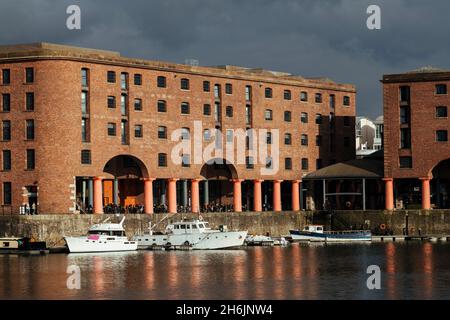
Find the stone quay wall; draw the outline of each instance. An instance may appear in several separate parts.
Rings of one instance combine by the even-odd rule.
[[[323,224],[328,229],[343,230],[351,228],[359,228],[363,225],[373,230],[383,224],[395,234],[402,234],[408,219],[408,229],[410,234],[417,234],[420,228],[423,235],[450,234],[450,210],[433,210],[429,211],[413,210],[401,210],[397,211],[336,211],[332,214],[325,212],[278,212],[208,213],[202,214],[203,219],[209,222],[212,228],[221,225],[227,225],[230,230],[248,230],[250,234],[264,234],[268,233],[273,236],[281,236],[288,235],[290,229],[302,228],[306,223]],[[64,245],[63,236],[77,236],[86,234],[89,226],[101,222],[109,216],[113,222],[118,222],[124,216],[107,215],[53,214],[46,215],[26,216],[15,215],[11,216],[0,216],[0,237],[16,236],[21,237],[27,236],[38,241],[46,241],[49,247],[60,246]],[[154,230],[160,231],[164,229],[169,221],[176,221],[182,217],[191,218],[197,218],[197,214],[183,214],[179,213],[161,221],[165,214],[144,215],[136,214],[128,214],[124,223],[128,236],[141,234],[148,230],[149,223],[155,224],[159,223]]]

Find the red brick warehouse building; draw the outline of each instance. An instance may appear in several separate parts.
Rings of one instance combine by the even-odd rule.
[[[450,85],[450,72],[428,68],[424,68],[408,73],[387,75],[383,75],[384,115],[384,165],[386,189],[386,209],[420,207],[424,209],[437,208],[450,208],[450,144],[448,138],[450,123],[448,112],[450,101],[448,90]]]
[[[272,209],[276,211],[301,209],[301,176],[322,166],[354,158],[355,87],[351,85],[335,83],[328,79],[308,79],[279,72],[230,66],[204,67],[126,58],[115,52],[41,43],[0,47],[1,141],[0,202],[5,210],[16,212],[22,204],[37,204],[41,213],[60,213],[80,211],[92,206],[95,213],[102,213],[106,204],[129,205],[143,205],[146,213],[152,213],[155,205],[166,205],[171,213],[181,205],[195,212],[208,203],[231,204],[235,211]],[[239,164],[224,158],[213,158],[198,164],[188,155],[183,155],[181,165],[171,162],[171,151],[180,142],[171,140],[172,132],[182,129],[181,138],[206,147],[214,140],[218,147],[228,143],[228,131],[239,129],[268,129],[265,138],[272,145],[277,137],[274,129],[279,130],[279,170],[274,175],[261,175],[261,169],[272,166],[275,160],[270,157],[258,162],[251,155],[253,137],[246,138],[246,163]],[[203,130],[200,142],[194,140],[194,121],[201,121]],[[215,138],[216,128],[223,132],[223,138]]]

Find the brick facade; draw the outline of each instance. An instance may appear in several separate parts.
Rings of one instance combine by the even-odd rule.
[[[109,160],[119,155],[129,155],[139,159],[143,166],[143,178],[167,179],[171,178],[186,179],[203,178],[200,174],[203,164],[193,164],[187,168],[170,163],[171,150],[177,142],[170,141],[171,132],[184,126],[194,132],[194,120],[202,121],[203,128],[214,128],[217,124],[214,118],[214,84],[221,84],[222,121],[220,125],[224,133],[226,129],[245,129],[245,105],[252,104],[252,128],[280,129],[280,169],[276,176],[261,178],[259,168],[265,164],[257,164],[254,169],[247,169],[245,165],[235,165],[238,178],[246,180],[262,179],[301,180],[303,175],[316,169],[316,159],[321,158],[324,165],[354,158],[355,87],[351,85],[337,84],[328,80],[315,80],[264,71],[233,67],[200,67],[125,58],[114,52],[85,49],[41,43],[23,46],[0,46],[0,69],[10,69],[10,84],[0,85],[0,94],[11,93],[11,106],[9,112],[0,112],[0,121],[11,120],[11,141],[0,141],[0,149],[12,151],[12,170],[0,171],[0,181],[12,183],[12,207],[19,207],[25,200],[23,186],[38,186],[38,201],[41,212],[67,212],[74,208],[75,177],[97,177],[114,178],[103,170]],[[81,121],[83,117],[81,110],[81,68],[88,69],[88,96],[89,142],[82,142]],[[26,119],[33,119],[35,124],[35,139],[29,141],[25,139],[25,123]],[[121,144],[120,121],[125,118],[129,126],[129,144]],[[26,149],[35,149],[35,170],[26,170]],[[27,92],[34,92],[34,111],[25,111],[25,96]],[[126,117],[122,117],[120,102],[122,92],[128,97],[128,113]],[[81,164],[81,150],[91,150],[91,164]],[[34,81],[30,84],[25,84],[25,68],[34,68]],[[167,167],[158,167],[158,153],[166,153],[169,157]],[[128,91],[121,90],[120,73],[128,73]],[[158,139],[157,128],[162,125],[167,127],[168,139]],[[330,141],[330,128],[328,118],[331,112],[335,114],[335,127]],[[167,102],[167,113],[156,112],[159,99]],[[107,123],[116,123],[116,136],[107,136]],[[157,76],[164,76],[167,80],[167,88],[157,88]],[[189,102],[190,115],[180,114],[181,102]],[[135,138],[134,125],[143,125],[143,138]],[[284,157],[292,157],[292,170],[284,170]],[[107,71],[115,71],[116,83],[107,83]],[[116,108],[107,108],[107,96],[115,96]],[[189,79],[189,90],[180,90],[181,78]],[[273,109],[273,121],[264,120],[265,109]],[[134,99],[142,99],[142,111],[134,111]],[[292,133],[292,145],[284,145],[284,133]],[[301,158],[309,158],[309,170],[301,170]],[[211,104],[211,116],[203,115],[203,104]],[[251,102],[245,100],[246,86],[251,86],[252,92]],[[134,85],[134,74],[142,74],[142,85]],[[300,142],[301,134],[308,134],[308,146],[302,146]],[[299,101],[301,91],[308,92],[308,102]],[[233,117],[226,117],[225,109],[228,105],[233,107]],[[284,121],[284,110],[291,110],[291,122]],[[315,114],[323,114],[322,125],[315,124]],[[269,86],[273,91],[273,98],[265,98],[265,90]],[[335,107],[332,111],[329,104],[330,94],[335,95]],[[210,92],[203,92],[203,81],[210,81]],[[314,103],[315,93],[322,93],[322,103]],[[300,121],[302,112],[308,112],[308,124]],[[315,143],[316,135],[322,135],[322,145],[318,148]],[[284,100],[284,90],[291,90],[291,100]],[[225,94],[226,84],[232,84],[232,94]],[[344,95],[350,99],[350,106],[343,106]],[[350,145],[344,146],[344,137],[350,138]],[[344,116],[350,122],[344,126]],[[2,189],[0,203],[4,204]],[[330,152],[330,144],[335,145]],[[205,146],[212,142],[203,142]]]
[[[437,141],[437,131],[449,131],[450,123],[448,115],[439,116],[436,107],[443,107],[446,111],[450,104],[450,98],[448,92],[440,94],[437,90],[437,86],[443,85],[442,88],[450,88],[450,72],[423,69],[416,72],[402,74],[386,75],[383,78],[384,120],[384,170],[386,179],[418,179],[427,180],[420,186],[426,189],[430,179],[433,179],[433,170],[440,163],[450,158],[450,141]],[[410,132],[410,139],[402,146],[401,129],[405,132]],[[400,158],[412,160],[411,166],[406,165],[400,166]],[[402,98],[402,90],[405,96]]]

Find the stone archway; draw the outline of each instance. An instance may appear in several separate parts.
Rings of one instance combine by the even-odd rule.
[[[116,212],[117,210],[134,213],[141,212],[144,204],[144,179],[149,177],[147,169],[143,162],[139,159],[130,155],[119,155],[110,159],[104,166],[103,172],[109,174],[113,178],[103,180],[103,202],[105,206],[105,213],[113,213],[108,211],[112,211]]]
[[[431,201],[437,208],[441,208],[450,209],[450,157],[438,163],[431,171],[432,177],[433,177],[432,184],[431,197]]]
[[[223,209],[231,207],[234,203],[233,198],[233,184],[232,180],[238,180],[238,175],[235,166],[223,158],[216,158],[208,161],[203,165],[200,171],[200,174],[205,180],[201,189],[203,204],[211,206],[221,206]]]

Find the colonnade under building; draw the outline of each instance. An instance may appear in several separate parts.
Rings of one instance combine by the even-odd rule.
[[[210,201],[217,202],[222,200],[216,193],[214,199],[210,199],[210,193],[220,187],[216,183],[228,185],[231,190],[231,200],[232,212],[242,212],[244,207],[248,210],[249,206],[242,201],[248,199],[251,203],[252,211],[263,211],[268,209],[267,203],[270,203],[270,210],[278,212],[286,209],[296,211],[301,210],[301,180],[275,180],[265,181],[260,179],[248,180],[241,179],[219,180],[195,179],[182,179],[172,178],[166,179],[145,178],[141,179],[135,179],[137,184],[143,185],[143,192],[139,196],[139,204],[143,204],[143,212],[147,214],[153,214],[155,201],[166,206],[169,213],[176,213],[179,207],[189,207],[189,211],[196,213],[201,211],[201,205],[208,205]],[[119,179],[107,179],[97,176],[92,178],[82,179],[80,187],[82,191],[81,201],[92,207],[92,212],[98,214],[103,213],[108,197],[105,197],[105,183],[110,181],[112,185],[112,196],[111,203],[117,205],[127,205],[123,198],[119,195],[120,183]],[[243,196],[243,184],[245,184],[246,194],[251,193],[249,197]],[[283,201],[288,196],[289,204]]]

